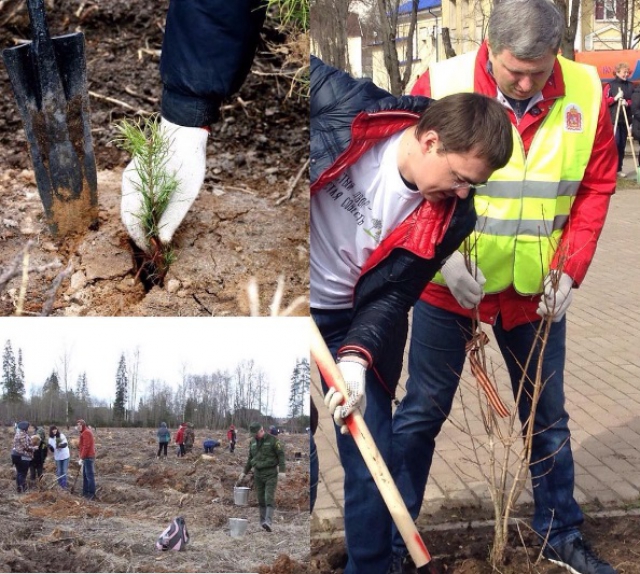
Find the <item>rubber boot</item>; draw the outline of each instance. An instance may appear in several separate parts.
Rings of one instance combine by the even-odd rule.
[[[260,524],[263,525],[265,521],[266,509],[266,507],[264,506],[259,506],[260,520]]]
[[[273,510],[274,510],[272,506],[268,506],[267,505],[265,514],[264,519],[262,522],[262,526],[267,532],[271,532],[272,530],[271,526],[272,524]]]

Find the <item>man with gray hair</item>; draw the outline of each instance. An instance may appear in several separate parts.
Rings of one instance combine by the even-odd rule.
[[[542,320],[549,321],[550,331],[542,362],[543,388],[535,414],[530,467],[535,508],[532,526],[544,544],[543,556],[576,574],[613,574],[616,570],[596,556],[581,536],[582,512],[574,497],[574,469],[564,391],[564,372],[566,348],[566,312],[592,261],[616,183],[617,160],[611,123],[596,70],[558,56],[565,20],[553,3],[547,0],[504,0],[494,5],[488,24],[488,38],[477,51],[432,65],[429,71],[430,91],[424,74],[411,93],[441,98],[451,93],[475,91],[496,98],[509,113],[516,142],[509,164],[495,173],[473,199],[479,217],[471,239],[470,266],[461,250],[454,252],[414,307],[406,394],[394,415],[392,472],[412,516],[417,519],[423,499],[436,438],[451,409],[466,357],[465,347],[473,335],[473,317],[490,325],[506,364],[515,396],[522,396],[517,407],[522,425],[526,425],[531,411],[531,391],[540,352],[536,334]],[[400,572],[406,549],[396,531],[392,572]],[[517,394],[524,377],[525,392]],[[521,365],[529,365],[523,378]]]

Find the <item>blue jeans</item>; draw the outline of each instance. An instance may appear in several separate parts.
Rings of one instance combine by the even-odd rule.
[[[83,461],[83,496],[87,498],[91,499],[95,498],[95,489],[96,491],[95,482],[95,458],[84,458]]]
[[[472,325],[469,319],[420,301],[414,308],[406,395],[397,409],[393,421],[393,473],[396,483],[413,518],[418,518],[435,447],[435,440],[450,411],[466,357],[465,346]],[[532,524],[534,530],[543,537],[549,532],[549,543],[553,543],[574,536],[583,520],[583,515],[573,496],[574,480],[574,467],[570,443],[569,417],[564,407],[565,402],[563,372],[565,363],[566,317],[553,324],[545,352],[541,379],[546,382],[536,411],[530,470],[532,478],[535,512]],[[506,331],[499,318],[492,331],[508,369],[515,396],[522,374],[519,364],[524,365],[534,340],[538,323],[522,325]],[[531,407],[526,392],[518,407],[520,421],[526,421]],[[394,554],[406,553],[401,537],[394,528],[393,542]],[[528,376],[535,381],[537,353],[529,365]]]
[[[68,469],[70,458],[67,458],[62,460],[55,460],[56,466],[56,475],[58,480],[58,484],[63,488],[67,488],[67,481]]]
[[[309,437],[310,435],[310,512],[313,512],[313,510],[317,496],[317,490],[319,479],[319,463],[317,449],[313,435],[310,431]]]
[[[391,561],[391,516],[367,467],[352,437],[343,435],[336,425],[335,430],[338,449],[344,472],[344,509],[345,537],[348,559],[344,574],[386,574]],[[367,373],[365,422],[385,462],[389,464],[391,458],[392,414],[390,395],[370,369]],[[312,316],[334,358],[343,341],[351,322],[351,310],[321,311],[312,310]],[[394,393],[397,381],[386,381]],[[323,379],[323,392],[327,393],[328,387]]]

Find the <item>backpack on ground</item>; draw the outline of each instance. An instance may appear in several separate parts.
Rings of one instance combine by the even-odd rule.
[[[156,549],[165,551],[168,550],[184,550],[186,545],[189,541],[189,536],[184,518],[180,517],[176,517],[162,533],[159,537],[156,543]]]

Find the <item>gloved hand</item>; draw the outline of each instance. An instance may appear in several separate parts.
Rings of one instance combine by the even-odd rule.
[[[286,473],[284,472],[279,472],[278,475],[278,479],[280,480],[284,480],[286,477]]]
[[[82,468],[83,466],[83,459],[79,459],[78,462],[79,467]]]
[[[204,180],[206,163],[206,146],[208,131],[202,128],[185,127],[176,125],[162,118],[160,128],[169,142],[167,159],[165,167],[168,173],[174,175],[178,181],[178,186],[171,198],[159,222],[159,239],[164,244],[168,244],[197,196]],[[143,195],[140,190],[140,177],[137,171],[137,161],[135,157],[124,170],[122,182],[121,217],[129,234],[138,247],[148,252],[150,248],[149,242],[139,216],[143,206]]]
[[[463,308],[471,309],[480,303],[484,295],[483,288],[486,280],[481,270],[471,260],[471,274],[467,268],[464,256],[460,251],[454,251],[452,255],[446,261],[441,270],[447,286],[454,297]]]
[[[614,101],[618,101],[624,97],[622,89],[619,88],[617,93],[614,97]]]
[[[243,471],[239,476],[238,481],[238,482],[242,482],[245,479],[246,475]]]
[[[343,419],[350,415],[358,406],[363,416],[366,408],[366,365],[352,355],[347,355],[340,359],[337,365],[342,375],[348,391],[348,397],[344,405],[341,404],[343,400],[343,395],[339,392],[332,388],[326,393],[324,401],[333,417],[335,422],[340,428],[342,434],[349,434],[349,431]]]
[[[554,285],[553,276],[559,272],[551,270],[545,278],[544,283],[544,289],[537,312],[543,318],[548,315],[552,315],[552,322],[559,322],[565,314],[572,300],[572,295],[573,280],[567,273],[562,273],[557,283],[557,290],[554,290]]]

